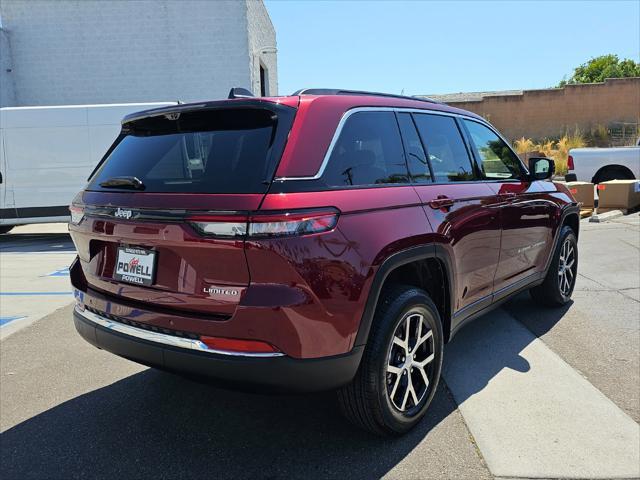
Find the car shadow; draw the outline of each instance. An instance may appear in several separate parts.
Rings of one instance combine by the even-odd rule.
[[[445,349],[446,383],[455,383],[455,403],[444,381],[439,387],[424,421],[410,433],[400,438],[378,438],[351,426],[340,416],[333,394],[297,395],[264,395],[227,391],[150,369],[74,398],[30,418],[5,431],[0,437],[1,478],[147,478],[172,477],[260,478],[378,478],[389,472],[422,442],[429,432],[455,411],[456,405],[483,388],[503,368],[526,372],[530,365],[519,354],[536,336],[519,334],[510,339],[508,330],[495,342],[496,329],[513,322],[515,330],[525,328],[502,308],[481,318],[463,329]],[[526,297],[519,297],[505,307],[519,315],[533,311],[549,319],[542,328],[551,329],[568,309],[550,310],[537,306]],[[464,362],[465,351],[489,359],[473,365]],[[451,369],[452,361],[458,361],[457,371]],[[447,449],[458,449],[453,441]]]
[[[552,329],[564,316],[574,303],[571,299],[566,305],[556,308],[550,308],[536,305],[527,293],[521,293],[503,305],[503,309],[527,327],[536,337],[541,337]]]
[[[554,327],[563,317],[572,305],[572,301],[560,308],[552,308],[536,305],[526,292],[518,295],[499,308],[475,320],[464,328],[450,341],[445,350],[445,358],[443,368],[443,375],[458,405],[483,389],[498,374],[505,369],[526,373],[531,369],[530,364],[521,354],[533,341]]]
[[[0,253],[5,253],[9,252],[16,253],[32,253],[37,252],[41,253],[45,252],[49,253],[60,252],[71,253],[75,252],[75,247],[68,233],[12,233],[0,235]]]
[[[455,405],[442,386],[438,390],[424,422],[406,436],[395,439],[378,438],[350,426],[339,414],[332,394],[278,396],[251,394],[223,390],[150,369],[75,398],[31,418],[4,432],[1,437],[2,478],[167,478],[187,477],[224,478],[376,478],[385,474],[411,452],[430,430],[455,409]]]

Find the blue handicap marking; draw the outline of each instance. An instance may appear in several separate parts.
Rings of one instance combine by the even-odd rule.
[[[26,318],[25,316],[0,316],[0,327],[5,325],[15,320]]]
[[[65,267],[65,268],[57,270],[48,274],[43,276],[56,277],[64,277],[69,276],[69,267]]]

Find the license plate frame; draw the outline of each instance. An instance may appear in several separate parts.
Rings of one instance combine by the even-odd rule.
[[[117,252],[113,278],[118,281],[141,286],[149,286],[153,285],[155,281],[157,258],[157,251],[135,246],[121,245],[117,247]]]

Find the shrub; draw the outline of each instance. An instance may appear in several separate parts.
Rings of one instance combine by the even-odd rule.
[[[524,136],[520,139],[514,141],[514,148],[518,154],[524,154],[535,150],[535,144],[531,139],[527,139],[526,140]]]
[[[556,174],[561,175],[565,175],[568,170],[568,153],[570,149],[584,147],[586,143],[584,136],[577,130],[572,134],[567,133],[557,140],[547,139],[543,139],[537,143],[532,140],[524,137],[514,142],[514,147],[518,154],[522,154],[538,152],[554,160],[556,169]]]

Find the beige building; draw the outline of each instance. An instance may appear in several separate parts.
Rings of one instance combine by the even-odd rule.
[[[568,85],[563,88],[485,92],[460,93],[444,95],[428,95],[430,97],[456,107],[471,111],[484,117],[500,130],[508,139],[512,140],[524,137],[538,139],[560,136],[566,132],[573,132],[577,129],[585,134],[600,126],[609,128],[613,125],[622,125],[637,126],[640,120],[640,77],[620,79],[608,79],[602,83]]]

